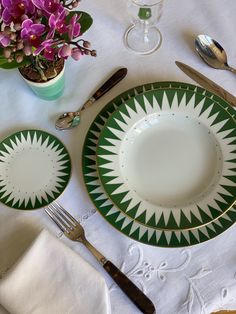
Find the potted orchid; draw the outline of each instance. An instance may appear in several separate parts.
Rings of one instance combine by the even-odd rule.
[[[79,60],[81,56],[86,55],[96,56],[96,51],[90,49],[90,43],[80,37],[92,24],[92,18],[88,13],[74,10],[79,4],[79,0],[0,0],[0,68],[7,69],[18,68],[23,77],[40,97],[46,99],[54,99],[58,97],[62,94],[64,86],[64,61],[71,56],[75,60]]]

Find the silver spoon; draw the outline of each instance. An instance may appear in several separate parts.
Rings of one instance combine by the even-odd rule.
[[[88,99],[80,109],[74,112],[66,112],[61,115],[56,121],[55,126],[57,130],[68,130],[73,128],[77,126],[80,122],[80,118],[82,111],[91,105],[108,91],[125,77],[127,73],[127,68],[122,68],[117,71],[93,94],[93,96]]]
[[[221,69],[228,70],[236,74],[236,69],[235,69],[228,65],[226,52],[225,51],[221,45],[216,41],[207,35],[198,35],[195,40],[195,47],[198,53],[203,60],[210,66],[217,69]]]

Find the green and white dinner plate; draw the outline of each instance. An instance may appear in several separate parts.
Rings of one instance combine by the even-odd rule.
[[[15,133],[3,140],[0,144],[0,201],[11,208],[28,210],[40,208],[49,204],[57,198],[65,189],[70,178],[71,172],[71,160],[68,151],[59,139],[48,133],[40,130],[24,130]]]
[[[199,95],[192,91],[185,91],[177,89],[161,89],[163,90],[150,91],[132,98],[120,106],[107,121],[100,134],[97,150],[97,161],[100,178],[106,192],[114,204],[125,213],[143,224],[161,229],[180,230],[194,228],[207,223],[219,217],[233,205],[236,199],[236,177],[235,173],[236,159],[236,123],[229,113],[217,103],[203,95]]]
[[[181,90],[191,90],[199,94],[205,95],[220,103],[222,107],[226,109],[234,118],[236,112],[224,101],[220,98],[201,88],[190,84],[174,82],[160,82],[137,87],[126,92],[116,98],[105,107],[98,115],[92,124],[89,130],[84,144],[83,155],[83,168],[84,180],[89,194],[93,202],[104,218],[118,230],[130,237],[141,242],[158,246],[171,247],[177,247],[196,244],[211,239],[224,231],[233,224],[236,218],[236,210],[232,208],[218,218],[208,224],[192,230],[163,230],[146,225],[137,221],[135,217],[131,217],[124,213],[109,200],[98,177],[96,161],[96,147],[100,133],[105,123],[111,114],[123,103],[134,96],[149,90],[153,90],[161,88],[177,88]]]

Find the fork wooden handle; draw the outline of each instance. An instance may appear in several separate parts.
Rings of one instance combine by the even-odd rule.
[[[123,273],[110,261],[106,261],[106,262],[103,266],[104,268],[117,284],[123,291],[132,301],[144,314],[154,314],[155,312],[155,308],[152,302],[151,301],[134,283]]]

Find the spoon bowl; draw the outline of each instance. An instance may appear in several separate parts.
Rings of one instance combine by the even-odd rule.
[[[228,65],[227,56],[225,51],[223,47],[215,40],[210,37],[210,36],[201,34],[203,35],[198,35],[195,40],[195,46],[196,50],[201,58],[210,66],[216,69],[219,69],[228,70],[234,73],[236,73],[235,69]]]
[[[61,115],[57,120],[55,124],[56,129],[59,130],[68,130],[73,128],[77,126],[80,122],[80,111],[77,111],[73,112],[66,112]]]

